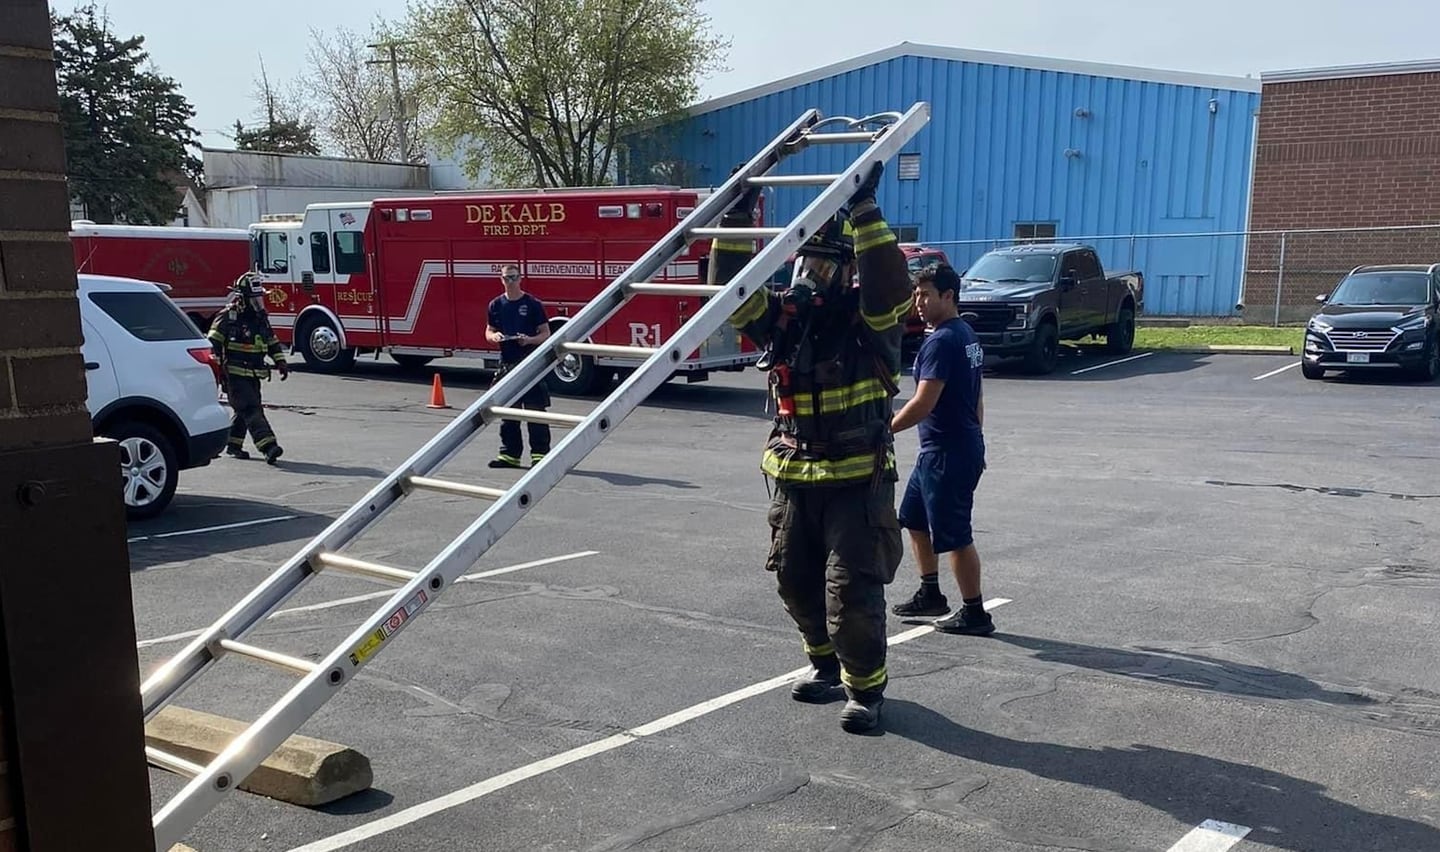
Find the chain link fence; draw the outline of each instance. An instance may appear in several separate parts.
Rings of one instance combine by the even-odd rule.
[[[1144,316],[1236,318],[1245,323],[1277,326],[1305,321],[1315,309],[1315,295],[1328,294],[1341,279],[1358,265],[1440,262],[1440,225],[1369,228],[1060,237],[1056,241],[1082,243],[1095,247],[1108,274],[1139,270],[1145,277]],[[986,252],[1024,242],[1013,239],[930,242],[924,245],[942,249],[958,269],[964,269]]]

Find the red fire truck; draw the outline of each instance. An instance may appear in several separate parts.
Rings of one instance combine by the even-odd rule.
[[[519,264],[524,277],[522,286],[545,303],[553,327],[562,324],[692,211],[702,192],[675,187],[624,187],[617,188],[489,191],[415,198],[384,198],[362,205],[339,203],[312,204],[290,221],[252,224],[253,260],[265,278],[271,323],[282,342],[292,344],[312,368],[331,373],[349,369],[359,352],[386,352],[404,367],[420,367],[437,357],[470,356],[489,366],[498,363],[499,349],[485,339],[488,303],[503,292],[500,276],[504,264]],[[648,297],[632,299],[591,338],[592,343],[657,347],[701,307],[703,296]],[[755,347],[727,327],[714,335],[675,370],[692,382],[703,380],[714,370],[739,371],[759,359]],[[567,356],[548,379],[552,391],[573,395],[587,394],[633,361]],[[706,243],[701,241],[669,265],[658,281],[703,284]]]
[[[229,285],[250,266],[250,239],[248,230],[149,226],[99,225],[83,220],[72,222],[71,238],[77,272],[133,278],[162,284],[171,288],[168,295],[201,329],[207,328],[212,318],[226,303]]]

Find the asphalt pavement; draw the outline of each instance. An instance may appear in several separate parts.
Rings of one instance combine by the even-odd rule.
[[[976,498],[975,529],[998,633],[988,638],[946,636],[892,617],[891,680],[882,735],[853,737],[838,729],[839,706],[793,703],[783,680],[806,662],[765,570],[767,490],[757,465],[768,421],[762,377],[752,372],[664,386],[471,569],[486,576],[453,586],[301,731],[356,747],[373,760],[375,789],[314,811],[235,792],[186,841],[198,850],[898,850],[968,849],[1180,852],[1440,849],[1440,567],[1432,535],[1440,499],[1440,385],[1355,377],[1305,381],[1291,357],[1154,353],[1123,360],[1090,350],[1065,354],[1055,375],[1030,378],[1004,362],[986,372],[988,467]],[[438,366],[452,411],[427,410],[432,370],[409,374],[385,360],[365,360],[343,378],[303,373],[264,386],[270,415],[286,453],[279,465],[225,459],[186,474],[170,511],[129,531],[141,669],[152,670],[408,456],[487,386],[488,374],[455,360]],[[249,641],[312,659],[329,650],[381,603],[378,584],[319,577]],[[353,547],[353,556],[417,568],[475,517],[467,499],[419,494]],[[291,683],[277,671],[227,659],[178,703],[249,720]],[[485,468],[499,437],[487,431],[445,470],[446,478],[491,485],[516,477]],[[890,602],[914,591],[909,544]],[[903,477],[916,451],[913,430],[897,440]],[[180,783],[154,769],[156,805]],[[583,414],[586,401],[557,397],[553,410]],[[959,602],[948,571],[941,587]]]

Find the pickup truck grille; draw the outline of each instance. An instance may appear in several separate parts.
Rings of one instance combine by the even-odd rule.
[[[1336,351],[1384,352],[1398,335],[1392,330],[1336,330],[1330,331],[1327,335]]]
[[[1014,315],[1012,307],[1006,305],[961,303],[956,306],[960,314],[977,334],[1004,332],[1013,319]]]

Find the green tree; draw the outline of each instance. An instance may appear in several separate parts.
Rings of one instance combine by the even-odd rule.
[[[395,36],[403,41],[402,56],[420,77],[423,106],[435,119],[430,134],[436,144],[461,152],[471,177],[487,171],[499,183],[550,186],[598,185],[611,182],[619,136],[642,123],[676,115],[695,100],[703,75],[720,69],[729,41],[713,34],[698,0],[416,0]]]
[[[308,115],[298,84],[292,84],[290,93],[285,95],[276,90],[270,82],[262,58],[260,76],[255,82],[253,98],[258,104],[259,125],[247,129],[238,118],[235,123],[233,136],[238,150],[287,154],[316,155],[320,153],[314,122]]]
[[[190,124],[196,114],[174,79],[161,75],[149,64],[143,36],[119,38],[94,5],[85,5],[68,15],[52,17],[58,85],[71,192],[82,202],[89,217],[97,222],[165,223],[175,218],[178,206],[174,189],[185,175],[198,180],[201,164],[191,151],[198,146],[198,131]]]

